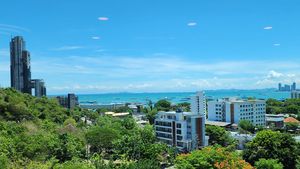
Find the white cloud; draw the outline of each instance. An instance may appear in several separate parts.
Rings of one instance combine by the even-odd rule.
[[[51,92],[60,91],[54,86],[58,86],[57,81],[62,86],[62,90],[66,91],[66,87],[73,91],[86,92],[94,93],[95,92],[119,92],[126,91],[133,92],[137,91],[141,92],[146,91],[191,91],[199,89],[228,89],[233,88],[244,89],[265,88],[276,87],[278,82],[289,83],[293,80],[300,79],[298,72],[300,66],[297,61],[279,60],[246,60],[218,61],[188,60],[182,57],[175,56],[164,53],[157,53],[147,56],[138,57],[122,56],[108,56],[103,53],[95,56],[68,56],[45,58],[37,57],[32,63],[32,72],[56,80],[47,84]],[[76,76],[76,82],[73,81]],[[70,85],[75,83],[76,86]]]
[[[103,21],[108,21],[110,19],[107,17],[98,17],[98,20]]]
[[[54,51],[62,51],[75,50],[85,48],[82,46],[64,46],[60,47],[52,49]]]
[[[97,36],[95,36],[91,38],[94,40],[99,40],[101,38]]]
[[[14,33],[18,33],[19,34],[25,32],[29,32],[29,29],[18,26],[5,24],[0,24],[0,34],[5,34],[5,35]]]
[[[258,81],[257,79],[256,85],[258,85],[260,87],[274,87],[276,88],[278,84],[279,83],[292,84],[290,83],[295,82],[300,83],[299,78],[300,80],[300,74],[290,73],[284,73],[272,70],[270,71],[269,71],[267,75],[263,77],[261,77]]]
[[[267,78],[272,79],[277,78],[281,78],[279,77],[285,76],[281,73],[277,72],[273,70],[269,71],[269,72],[267,76]]]
[[[274,46],[280,46],[282,44],[277,43],[275,44],[272,45]]]
[[[191,26],[196,26],[198,24],[195,22],[190,22],[186,25]]]
[[[270,26],[267,26],[263,28],[266,30],[270,30],[274,27]]]

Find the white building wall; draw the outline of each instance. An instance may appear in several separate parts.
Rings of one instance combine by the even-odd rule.
[[[201,115],[205,115],[206,117],[206,102],[205,93],[202,91],[200,91],[195,94],[195,95],[191,97],[191,112],[194,113]]]
[[[216,114],[216,110],[215,112],[216,108],[216,104],[219,102],[215,101],[209,101],[208,104],[208,120],[211,121],[217,121]]]
[[[266,105],[264,100],[257,100],[253,101],[253,100],[248,101],[244,100],[227,101],[223,100],[218,100],[220,101],[214,101],[208,102],[208,119],[212,121],[222,121],[231,123],[231,104],[233,104],[234,108],[233,107],[234,113],[233,112],[234,118],[234,123],[238,124],[240,120],[246,120],[250,121],[253,125],[260,126],[258,125],[265,126],[266,122],[265,121],[266,108],[265,107]],[[223,104],[222,115],[224,114],[225,117],[221,119],[222,118],[218,117],[220,114],[217,104]]]

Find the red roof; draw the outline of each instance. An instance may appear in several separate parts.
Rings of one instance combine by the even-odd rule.
[[[289,117],[284,119],[284,123],[300,123],[298,120],[292,117]]]

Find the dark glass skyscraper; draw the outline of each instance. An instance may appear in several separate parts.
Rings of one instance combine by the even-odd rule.
[[[30,59],[30,54],[27,50],[26,52],[26,47],[25,42],[21,36],[17,36],[13,38],[12,37],[10,44],[10,55],[11,63],[10,67],[11,75],[11,87],[15,89],[24,93],[28,93],[31,94],[31,80]]]

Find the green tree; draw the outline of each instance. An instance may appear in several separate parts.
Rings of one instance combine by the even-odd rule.
[[[70,125],[75,126],[76,126],[76,122],[75,119],[74,119],[71,117],[67,118],[64,122],[64,126]]]
[[[155,119],[158,112],[156,108],[152,109],[148,108],[145,108],[144,110],[144,114],[145,113],[148,120],[151,125],[154,124]]]
[[[9,161],[6,155],[2,154],[0,154],[0,167],[6,169],[4,168],[8,168],[9,162]]]
[[[163,100],[159,100],[155,105],[155,108],[159,111],[167,111],[171,110],[171,102],[168,101],[164,99]]]
[[[176,168],[181,169],[197,169],[195,168],[204,169],[223,169],[227,168],[244,169],[244,168],[251,169],[253,168],[250,164],[241,159],[237,153],[227,151],[226,149],[219,146],[214,146],[212,147],[206,147],[201,150],[197,150],[193,151],[189,154],[182,154],[177,156],[176,159],[175,164]]]
[[[209,137],[209,144],[211,145],[218,144],[222,146],[227,146],[234,143],[233,137],[232,139],[229,134],[224,128],[216,126],[212,126],[208,125],[206,127],[206,133]]]
[[[246,144],[246,148],[243,152],[243,156],[245,160],[253,164],[257,161],[262,158],[269,159],[276,159],[283,164],[285,168],[295,168],[297,156],[299,155],[299,149],[296,142],[292,137],[291,135],[278,132],[276,132],[268,130],[265,130],[258,132],[255,138],[250,142]]]
[[[285,127],[287,131],[292,130],[294,131],[298,129],[299,125],[298,123],[288,122],[289,123],[285,123]]]
[[[247,132],[254,133],[255,131],[255,127],[250,121],[246,120],[240,120],[238,125],[239,129],[242,129],[239,131],[243,132]]]
[[[284,108],[283,110],[285,114],[298,114],[298,113],[300,109],[300,107],[296,105],[289,105],[285,107]]]
[[[283,169],[283,165],[279,162],[277,161],[279,160],[271,159],[259,159],[259,161],[256,161],[254,166],[255,166],[256,169]]]
[[[110,151],[113,149],[113,145],[112,143],[120,137],[120,133],[114,129],[112,128],[105,127],[93,126],[87,131],[86,136],[87,143],[90,144],[92,153],[93,152],[98,152],[100,153],[104,151]]]

